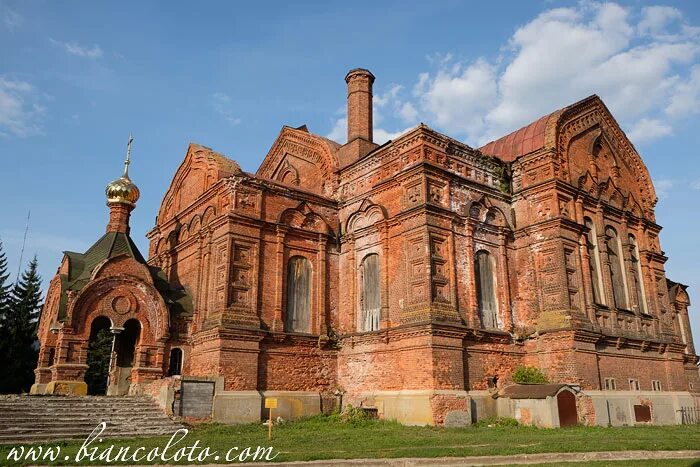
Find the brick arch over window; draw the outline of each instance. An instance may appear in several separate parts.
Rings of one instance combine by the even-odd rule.
[[[287,266],[286,308],[285,325],[285,331],[290,332],[311,333],[311,300],[312,278],[312,270],[310,261],[306,258],[302,256],[292,256],[289,260]]]
[[[498,328],[498,318],[497,283],[497,268],[495,258],[486,250],[478,250],[475,255],[475,271],[477,302],[482,327],[488,329],[494,329]]]
[[[212,206],[208,206],[204,212],[202,218],[202,225],[203,227],[208,225],[216,216],[216,211],[214,207]]]
[[[276,176],[277,180],[285,184],[293,185],[298,186],[300,182],[298,170],[292,165],[289,161],[285,160],[280,167]]]
[[[327,234],[331,234],[332,231],[325,220],[319,215],[311,210],[305,203],[301,203],[297,208],[289,208],[283,211],[279,218],[279,223],[301,230]]]
[[[473,220],[477,222],[482,222],[486,224],[510,229],[510,225],[504,212],[499,208],[493,205],[488,198],[485,197],[478,201],[473,201],[470,205],[468,212],[468,216]]]
[[[380,205],[365,201],[357,212],[353,213],[348,219],[346,226],[346,233],[352,233],[367,227],[374,226],[377,222],[384,221],[387,217],[385,209]]]

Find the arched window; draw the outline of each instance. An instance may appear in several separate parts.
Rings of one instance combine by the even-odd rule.
[[[586,234],[586,241],[589,260],[589,271],[593,292],[593,299],[594,303],[604,305],[605,303],[603,291],[601,270],[600,265],[600,259],[596,229],[593,222],[590,218],[586,217],[584,219],[584,223],[588,230]]]
[[[183,353],[180,348],[173,348],[170,352],[169,366],[168,375],[171,376],[177,375],[181,375],[182,369],[182,365]]]
[[[498,311],[498,307],[496,295],[496,267],[495,260],[486,250],[481,250],[476,253],[475,260],[475,268],[476,288],[479,311],[483,328],[494,329],[498,327],[497,315]]]
[[[299,332],[310,333],[311,275],[311,266],[309,261],[305,258],[301,256],[295,256],[289,259],[287,271],[287,301],[285,323],[286,331],[293,332]]]
[[[630,234],[629,239],[631,255],[633,279],[639,312],[644,314],[648,314],[648,310],[645,295],[645,287],[642,278],[642,274],[639,250],[635,237]]]
[[[616,231],[611,227],[607,227],[606,232],[607,242],[606,242],[608,257],[609,267],[613,292],[614,303],[617,308],[622,309],[629,309],[626,287],[626,282],[624,272],[624,259],[622,255],[622,249],[620,241]]]
[[[380,273],[380,267],[379,256],[376,254],[369,254],[363,260],[361,266],[362,285],[361,304],[362,313],[360,327],[360,331],[374,331],[379,329],[380,312],[381,308]]]

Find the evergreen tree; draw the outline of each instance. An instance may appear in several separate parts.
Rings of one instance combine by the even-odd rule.
[[[9,312],[10,296],[10,290],[11,286],[7,283],[10,275],[8,271],[7,259],[3,250],[1,241],[0,243],[0,355],[7,355],[8,347],[8,334],[5,324]],[[6,368],[6,361],[0,360],[4,363],[0,363],[0,368]],[[6,370],[1,372],[5,374]]]
[[[8,271],[7,259],[4,252],[2,243],[0,240],[0,331],[4,326],[4,322],[8,311],[11,285],[8,282],[10,274]],[[0,348],[2,348],[2,343],[0,340]]]
[[[27,392],[34,381],[34,375],[33,371],[36,366],[38,353],[35,343],[37,322],[41,308],[41,279],[38,273],[38,263],[36,255],[10,293],[9,304],[6,312],[2,331],[5,350],[3,358],[7,367],[0,382],[0,392],[9,393]]]
[[[108,328],[101,328],[91,339],[89,345],[87,360],[88,368],[85,375],[85,380],[88,386],[88,393],[92,395],[101,395],[106,394],[107,386],[107,381],[113,341],[114,337]]]

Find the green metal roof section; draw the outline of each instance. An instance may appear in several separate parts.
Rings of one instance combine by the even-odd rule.
[[[189,315],[193,313],[193,305],[190,297],[185,290],[176,290],[172,289],[163,271],[158,268],[147,265],[146,261],[128,234],[117,232],[109,232],[104,235],[84,253],[65,251],[64,255],[68,258],[68,274],[61,274],[61,298],[59,304],[58,320],[64,320],[67,315],[67,291],[79,292],[89,282],[95,267],[107,260],[118,256],[125,255],[148,267],[157,289],[163,297],[170,310],[175,313]]]

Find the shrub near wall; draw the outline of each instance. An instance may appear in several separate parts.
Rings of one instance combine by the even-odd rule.
[[[518,366],[513,373],[512,378],[515,383],[524,384],[547,384],[548,382],[547,378],[544,374],[539,368],[526,366]]]

